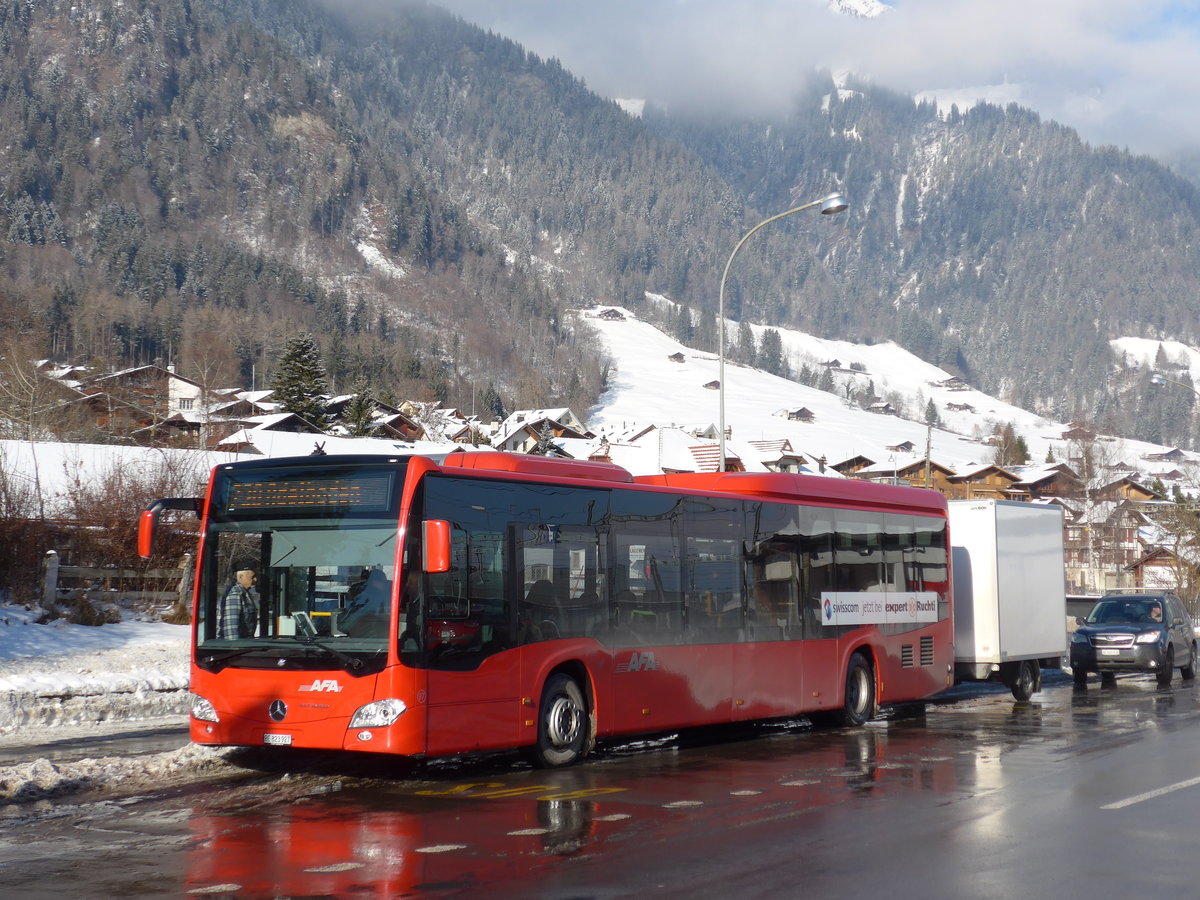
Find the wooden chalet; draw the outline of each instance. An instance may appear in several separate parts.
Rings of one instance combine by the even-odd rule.
[[[1011,499],[1014,493],[1013,486],[1019,479],[1017,475],[995,464],[988,464],[948,476],[946,480],[949,490],[948,499]]]

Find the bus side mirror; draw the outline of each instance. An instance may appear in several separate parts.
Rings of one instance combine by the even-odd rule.
[[[141,558],[151,558],[155,534],[159,515],[165,510],[190,510],[199,517],[202,500],[198,498],[161,498],[156,500],[147,508],[140,513],[138,525],[137,552]]]
[[[139,557],[149,559],[152,555],[152,551],[157,522],[157,513],[151,509],[145,509],[140,513],[138,527],[137,550]]]
[[[451,567],[451,523],[446,520],[423,520],[423,557],[422,566],[425,573],[443,573],[449,571]]]

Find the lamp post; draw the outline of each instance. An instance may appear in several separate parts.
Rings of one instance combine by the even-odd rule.
[[[1172,384],[1190,391],[1200,397],[1200,390],[1186,383],[1167,378],[1156,372],[1151,374],[1150,383],[1155,386],[1160,386],[1164,384]]]
[[[718,326],[719,360],[718,386],[719,402],[719,472],[724,472],[726,464],[725,387],[725,329],[724,298],[725,286],[728,273],[735,256],[748,239],[761,228],[773,222],[799,212],[819,206],[821,214],[828,215],[842,212],[847,209],[848,203],[840,193],[832,193],[826,197],[792,208],[761,221],[744,234],[734,247],[723,270],[719,292],[719,315]]]

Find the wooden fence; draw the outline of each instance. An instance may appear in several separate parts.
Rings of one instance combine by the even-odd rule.
[[[48,551],[45,559],[42,604],[44,608],[51,609],[58,601],[84,599],[93,602],[142,605],[162,605],[186,610],[190,608],[192,581],[191,554],[186,554],[179,568],[157,568],[144,570],[60,565],[57,551]],[[168,590],[146,589],[143,585],[149,581],[158,582],[158,587],[165,581],[173,586]]]

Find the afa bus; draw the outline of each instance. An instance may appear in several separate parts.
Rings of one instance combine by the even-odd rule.
[[[268,459],[217,466],[205,497],[159,499],[140,516],[139,553],[149,557],[160,512],[193,508],[202,521],[194,597],[190,731],[195,743],[368,751],[420,758],[523,747],[541,767],[567,766],[585,757],[598,739],[731,722],[808,715],[860,726],[884,704],[922,700],[954,683],[946,500],[934,491],[792,474],[689,474],[636,477],[614,465],[485,451],[433,456],[323,456]]]

